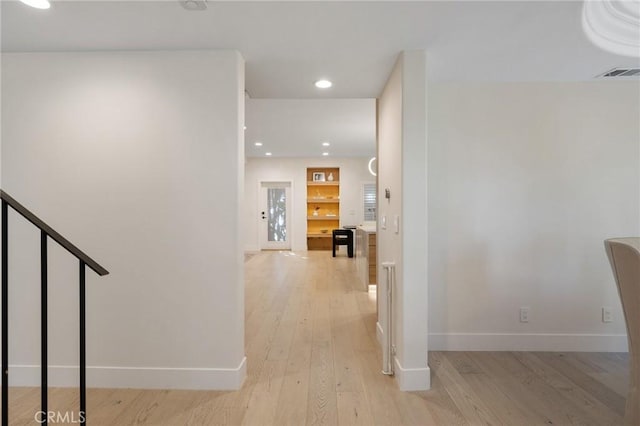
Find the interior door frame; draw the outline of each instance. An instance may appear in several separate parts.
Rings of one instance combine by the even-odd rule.
[[[292,250],[293,244],[293,233],[294,235],[293,224],[294,196],[294,183],[293,179],[278,179],[264,180],[262,179],[258,181],[257,202],[256,208],[257,216],[257,237],[258,247],[260,251],[265,250]],[[262,233],[263,222],[261,216],[262,203],[266,201],[262,199],[262,195],[263,184],[288,184],[289,191],[290,195],[288,200],[286,221],[287,227],[287,236],[288,248],[265,248]]]

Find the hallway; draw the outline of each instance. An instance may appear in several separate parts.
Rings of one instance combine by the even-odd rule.
[[[242,395],[238,401],[248,400],[247,413],[238,415],[247,425],[298,425],[307,424],[346,425],[435,425],[481,424],[527,425],[546,424],[621,425],[628,382],[628,354],[477,352],[430,352],[433,389],[427,392],[400,392],[392,379],[380,373],[382,363],[375,333],[376,314],[375,297],[361,291],[355,273],[354,263],[345,257],[332,258],[329,252],[286,253],[264,252],[248,261],[246,271],[246,341],[249,364],[247,381],[240,395],[253,387],[251,395]]]
[[[624,408],[628,371],[626,354],[573,353],[455,352],[430,352],[433,389],[427,392],[400,392],[392,379],[381,374],[381,361],[375,335],[375,298],[358,290],[353,261],[343,257],[332,259],[330,252],[263,252],[246,260],[246,345],[248,376],[241,390],[233,392],[119,389],[88,389],[88,423],[95,425],[279,425],[442,425],[485,424],[526,425],[556,424],[611,425],[620,424]],[[11,388],[11,424],[34,424],[33,416],[39,409],[39,388]],[[50,410],[73,411],[78,407],[77,389],[50,389]]]
[[[244,419],[247,424],[339,424],[356,424],[369,425],[375,422],[397,424],[403,410],[408,414],[414,410],[399,409],[392,396],[393,392],[400,395],[391,379],[380,374],[381,362],[375,336],[375,297],[362,291],[355,275],[354,262],[345,257],[331,258],[330,252],[311,252],[300,255],[293,253],[263,253],[247,263],[246,316],[246,339],[248,360],[255,360],[248,364],[248,382],[257,381]]]

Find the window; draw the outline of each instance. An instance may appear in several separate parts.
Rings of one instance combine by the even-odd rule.
[[[363,186],[363,195],[364,217],[364,221],[377,221],[376,209],[376,205],[377,189],[375,183],[364,183]]]

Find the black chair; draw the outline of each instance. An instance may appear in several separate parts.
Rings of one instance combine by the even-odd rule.
[[[344,229],[334,229],[332,232],[332,253],[333,257],[336,257],[336,246],[343,245],[347,245],[348,255],[349,258],[353,258],[354,253],[353,234],[352,230]]]

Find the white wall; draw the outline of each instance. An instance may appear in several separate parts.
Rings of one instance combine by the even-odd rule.
[[[2,188],[105,266],[111,274],[101,278],[89,270],[87,280],[87,354],[89,386],[229,389],[239,387],[244,376],[244,322],[243,267],[239,212],[243,187],[244,62],[237,52],[194,51],[190,52],[146,52],[7,54],[2,56]],[[11,384],[36,385],[38,381],[39,347],[38,233],[13,214],[10,219]],[[77,263],[72,257],[50,243],[50,347],[50,385],[77,385],[77,366]]]
[[[387,321],[385,314],[386,298],[383,290],[386,283],[386,272],[382,267],[384,262],[395,262],[394,310],[393,342],[397,350],[394,360],[397,380],[401,390],[421,390],[430,388],[430,372],[427,365],[428,299],[427,276],[427,191],[426,172],[427,136],[427,115],[426,60],[424,51],[406,51],[401,54],[391,74],[379,101],[378,116],[378,263],[379,284],[378,289],[380,334],[384,340]],[[385,199],[385,189],[390,189],[391,199]],[[386,228],[382,226],[382,221],[386,216]]]
[[[429,283],[431,349],[475,350],[626,350],[625,330],[620,304],[603,245],[604,238],[640,235],[640,96],[638,81],[634,82],[468,84],[434,84],[430,86],[429,109]],[[613,307],[613,323],[601,323],[601,307]],[[531,307],[530,323],[519,323],[519,307]]]
[[[307,247],[306,240],[307,207],[306,198],[306,168],[311,167],[340,167],[340,226],[361,224],[364,216],[362,187],[363,183],[375,182],[375,177],[368,172],[368,164],[369,158],[332,158],[247,158],[245,166],[245,206],[244,210],[245,250],[252,251],[259,250],[259,186],[261,181],[292,181],[293,202],[291,215],[292,223],[291,235],[292,250],[305,251]]]

